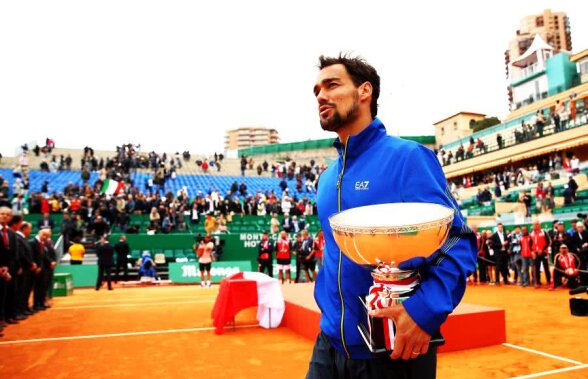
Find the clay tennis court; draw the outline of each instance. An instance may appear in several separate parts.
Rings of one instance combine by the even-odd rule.
[[[0,371],[3,378],[134,378],[138,377],[175,378],[304,378],[313,342],[284,327],[271,330],[262,329],[256,325],[255,308],[250,308],[238,314],[235,329],[227,328],[223,335],[215,335],[210,315],[218,289],[195,286],[166,286],[146,288],[118,288],[114,291],[75,290],[74,296],[54,299],[54,306],[19,325],[8,327],[0,341]],[[569,316],[568,292],[529,289],[477,286],[468,288],[464,302],[506,308],[507,344],[463,351],[439,354],[438,378],[588,378],[588,345],[586,339],[587,319]]]

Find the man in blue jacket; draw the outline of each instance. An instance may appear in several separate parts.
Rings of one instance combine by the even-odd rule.
[[[476,237],[467,226],[449,189],[437,158],[431,150],[417,143],[387,135],[384,125],[376,116],[380,84],[379,76],[374,68],[361,59],[341,56],[333,58],[320,56],[320,73],[314,88],[322,129],[337,133],[338,137],[334,143],[340,156],[320,177],[317,197],[318,213],[325,238],[324,263],[315,284],[315,298],[322,312],[320,333],[317,339],[306,378],[434,378],[436,374],[436,348],[429,348],[430,340],[460,301],[465,291],[466,279],[474,271],[476,255]],[[394,350],[390,357],[377,357],[370,353],[357,329],[358,323],[364,322],[365,311],[358,297],[366,294],[373,281],[369,269],[356,264],[347,258],[336,245],[328,220],[331,215],[344,210],[360,206],[394,202],[423,202],[436,203],[455,209],[455,216],[447,242],[429,258],[417,258],[401,263],[400,269],[418,269],[421,276],[421,286],[410,299],[399,305],[372,312],[373,316],[393,319],[397,328]]]

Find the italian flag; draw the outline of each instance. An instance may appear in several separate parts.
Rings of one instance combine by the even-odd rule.
[[[109,195],[114,195],[119,193],[123,190],[124,186],[124,183],[113,180],[107,179],[103,184],[101,189],[101,193]]]

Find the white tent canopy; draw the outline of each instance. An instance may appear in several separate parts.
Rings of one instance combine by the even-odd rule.
[[[531,45],[522,55],[512,62],[512,65],[518,67],[525,67],[533,63],[537,62],[538,58],[537,53],[543,50],[549,51],[553,51],[554,49],[553,47],[543,40],[539,34],[536,34]]]

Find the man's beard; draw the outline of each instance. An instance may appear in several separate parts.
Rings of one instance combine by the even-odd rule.
[[[320,122],[322,129],[326,131],[336,132],[339,128],[347,124],[352,122],[358,118],[359,112],[359,104],[356,98],[350,108],[345,115],[341,115],[336,109],[332,118],[323,120],[321,118]]]

